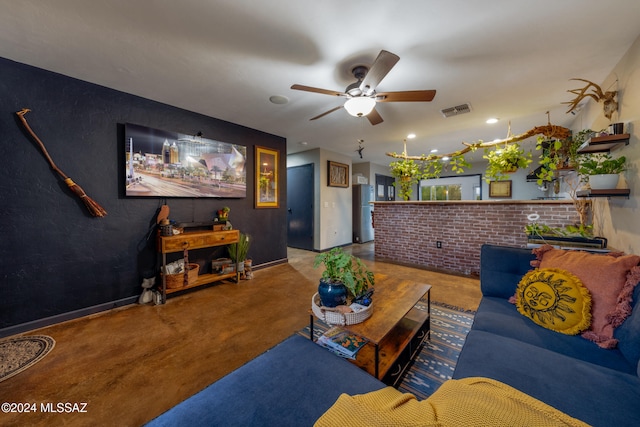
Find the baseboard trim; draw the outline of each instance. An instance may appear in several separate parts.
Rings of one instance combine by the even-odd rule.
[[[276,260],[261,264],[251,266],[252,270],[257,270],[274,266],[276,265],[288,263],[288,258],[281,258],[283,259]]]
[[[0,329],[0,338],[2,338],[27,332],[42,328],[67,321],[113,309],[127,305],[137,303],[138,296],[133,296],[127,298],[80,309],[65,313],[12,326],[6,328]]]

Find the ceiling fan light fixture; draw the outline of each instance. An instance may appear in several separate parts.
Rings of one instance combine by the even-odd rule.
[[[354,97],[349,99],[345,102],[344,107],[351,116],[360,117],[368,115],[373,109],[376,103],[375,99],[367,97]]]

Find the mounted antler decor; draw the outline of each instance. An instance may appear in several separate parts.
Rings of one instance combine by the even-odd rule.
[[[590,97],[597,102],[603,102],[603,108],[605,117],[610,120],[614,112],[616,112],[618,108],[618,103],[615,99],[618,91],[603,91],[600,86],[588,80],[577,78],[570,79],[572,80],[582,81],[587,83],[586,87],[570,90],[567,91],[578,96],[574,100],[562,103],[570,105],[570,109],[566,112],[569,113],[577,108],[578,104],[586,97]],[[592,93],[587,93],[587,90],[592,87]]]

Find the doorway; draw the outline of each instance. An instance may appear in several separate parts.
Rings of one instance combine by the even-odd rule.
[[[395,201],[395,177],[377,174],[375,176],[375,201]]]
[[[314,222],[314,164],[306,164],[301,166],[287,167],[287,230],[288,246],[301,249],[309,250],[313,250]]]

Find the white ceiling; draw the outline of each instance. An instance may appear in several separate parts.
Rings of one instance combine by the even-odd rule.
[[[289,153],[320,147],[351,156],[354,162],[367,161],[388,165],[387,151],[402,152],[402,140],[412,131],[418,138],[409,142],[409,154],[424,154],[437,147],[441,153],[462,148],[461,141],[491,140],[506,137],[509,120],[513,135],[547,123],[546,111],[550,111],[552,123],[570,127],[574,118],[561,103],[574,97],[566,91],[581,86],[568,80],[577,76],[601,84],[640,33],[640,0],[321,0],[179,0],[94,0],[0,0],[0,56],[285,137]],[[437,89],[436,98],[430,103],[383,103],[376,107],[385,122],[372,127],[367,120],[351,117],[342,109],[313,122],[308,119],[341,104],[342,98],[290,90],[293,83],[340,91],[355,80],[350,72],[354,65],[371,63],[382,49],[398,54],[401,59],[376,89],[382,91]],[[439,110],[470,102],[472,113],[445,119]],[[288,97],[289,103],[279,106],[268,101],[273,94]],[[356,152],[357,139],[364,139],[363,161]],[[491,126],[484,123],[488,117],[500,117],[499,123]]]

